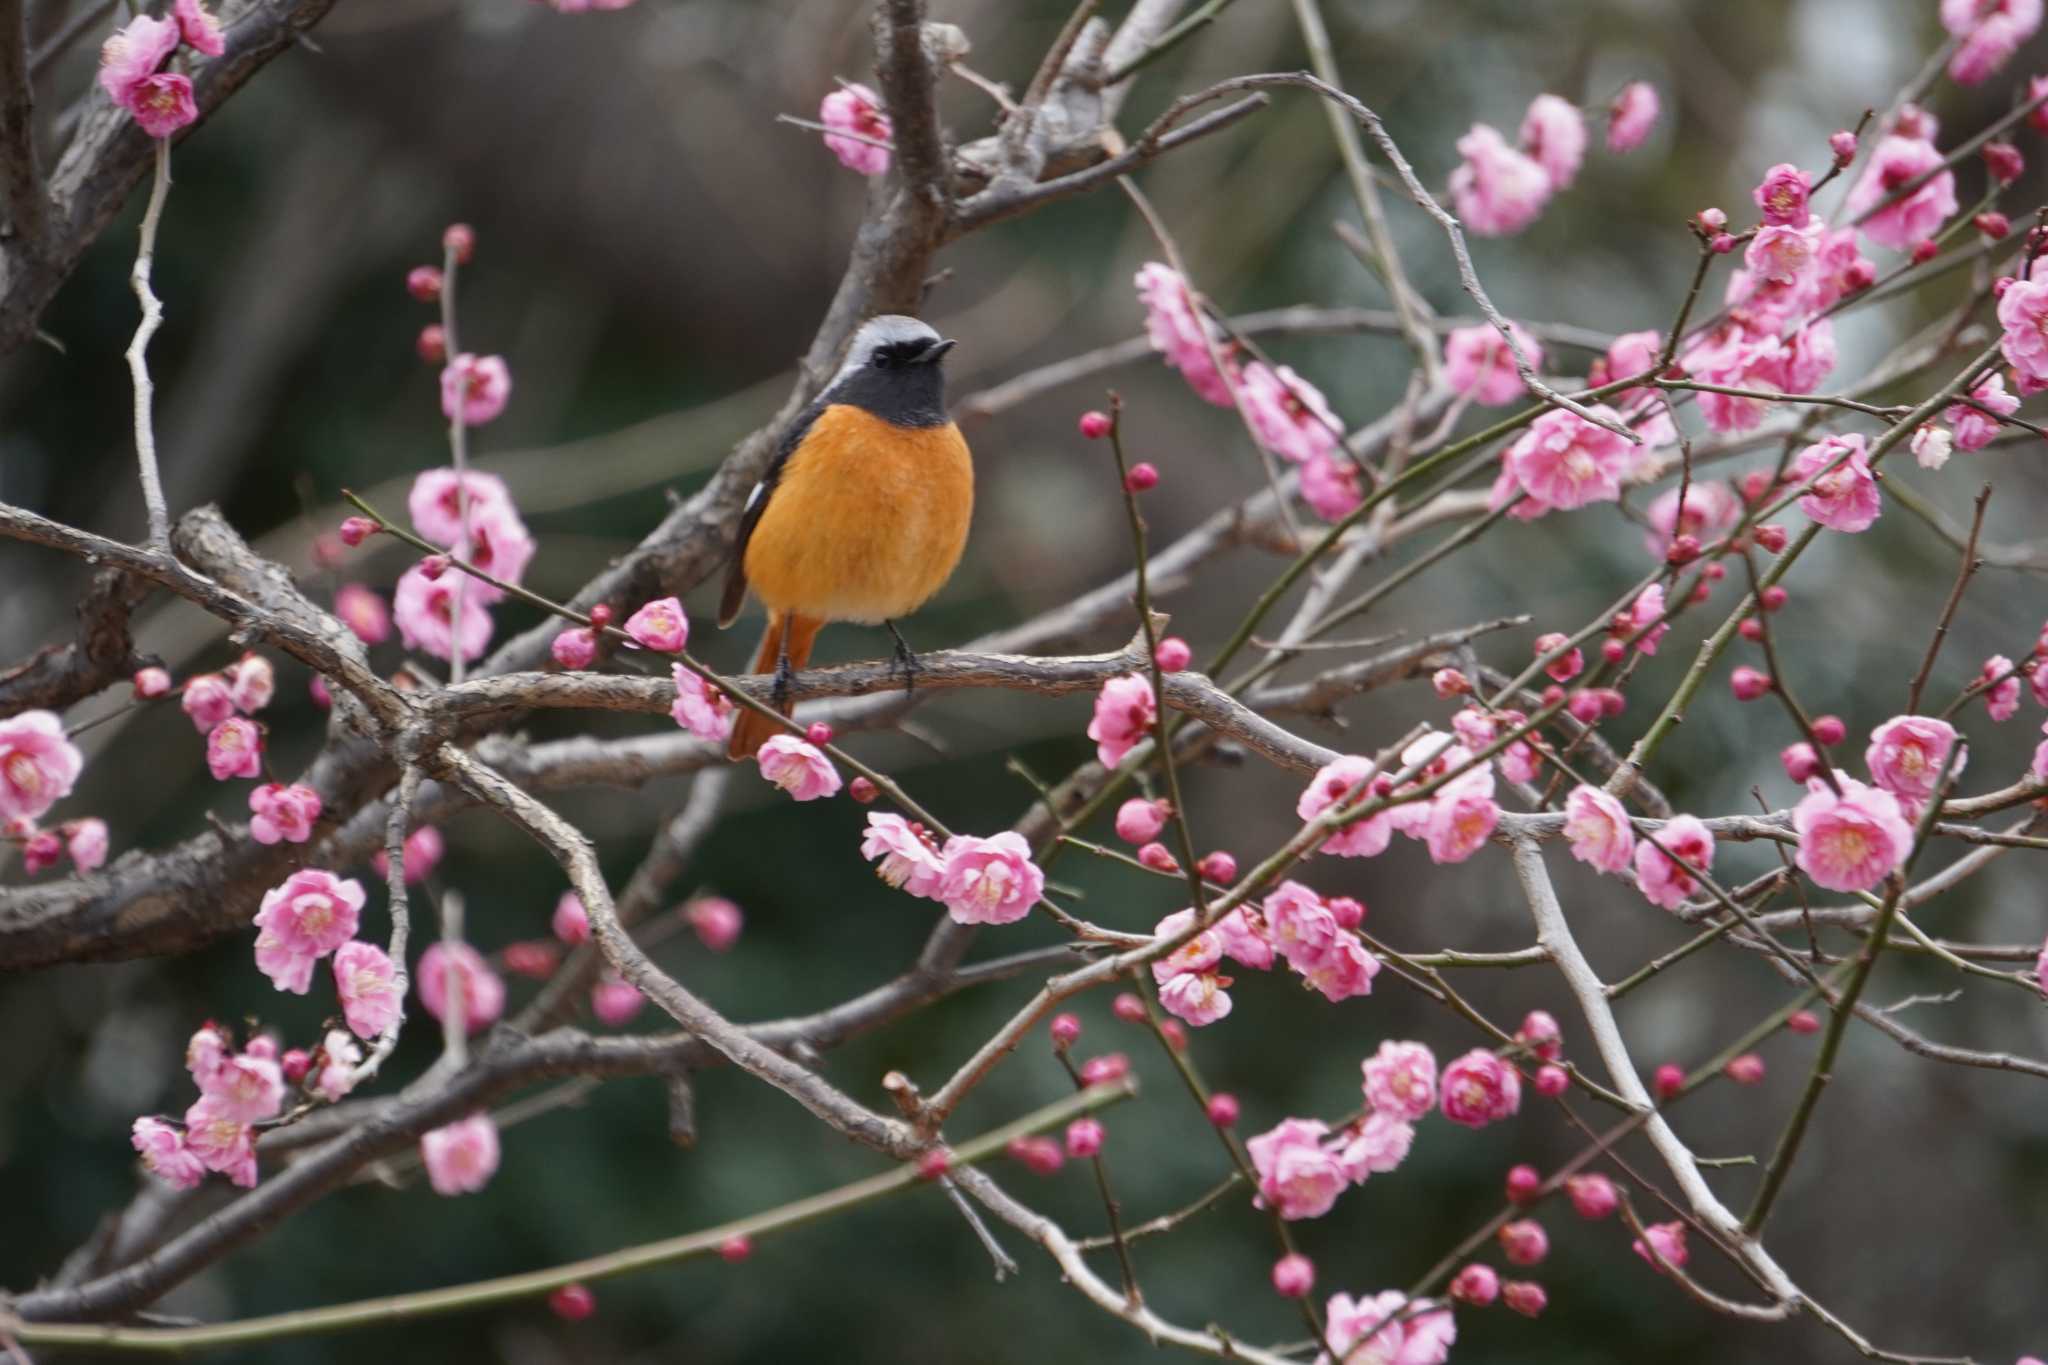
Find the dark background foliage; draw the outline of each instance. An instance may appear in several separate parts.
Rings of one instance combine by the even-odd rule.
[[[639,537],[778,401],[842,266],[865,186],[776,113],[810,116],[834,77],[868,74],[865,10],[849,3],[646,0],[625,13],[567,17],[518,0],[386,0],[346,6],[178,150],[156,281],[169,316],[154,352],[166,477],[173,510],[209,500],[324,590],[306,545],[349,485],[396,509],[412,472],[445,460],[432,374],[411,351],[426,314],[400,287],[451,218],[474,223],[481,244],[461,296],[466,344],[509,357],[514,401],[475,447],[510,482],[542,546],[529,583],[562,596]],[[1739,218],[1765,165],[1824,162],[1826,133],[1889,97],[1936,39],[1932,6],[1900,0],[1327,3],[1344,77],[1439,186],[1470,122],[1512,128],[1544,89],[1599,107],[1626,78],[1654,80],[1667,111],[1647,148],[1622,160],[1595,149],[1580,183],[1521,238],[1478,245],[1478,264],[1507,313],[1613,331],[1667,325],[1693,258],[1684,216],[1712,202]],[[670,1146],[660,1085],[630,1080],[506,1131],[504,1166],[484,1196],[439,1200],[407,1169],[332,1197],[171,1295],[164,1308],[211,1319],[503,1274],[716,1223],[877,1169],[766,1087],[716,1072],[699,1078],[700,1143]],[[771,1361],[1033,1360],[1140,1356],[1144,1343],[1073,1296],[1024,1248],[1022,1282],[993,1285],[985,1256],[933,1190],[764,1241],[746,1266],[701,1261],[598,1286],[599,1315],[572,1328],[534,1304],[219,1356],[235,1360]],[[2041,1347],[2039,1217],[2048,1192],[2048,1130],[2034,1081],[1931,1065],[1856,1031],[1773,1231],[1772,1247],[1813,1294],[1888,1346],[2003,1359]],[[0,983],[0,1284],[26,1287],[135,1191],[128,1121],[188,1102],[178,1052],[199,1020],[256,1018],[303,1038],[323,1006],[270,992],[241,936],[177,960],[70,968]],[[864,873],[852,804],[789,805],[747,776],[687,878],[746,907],[746,936],[724,957],[672,938],[666,965],[738,1019],[806,1011],[860,992],[913,957],[930,913]],[[1286,95],[1268,112],[1143,174],[1201,285],[1229,308],[1384,301],[1329,229],[1356,216],[1319,107]],[[1054,606],[1126,566],[1130,554],[1104,451],[1072,435],[1101,385],[1080,385],[972,428],[982,492],[968,563],[911,634],[930,648]],[[44,318],[66,353],[34,346],[0,366],[0,498],[116,535],[139,535],[123,367],[137,198]],[[1113,191],[982,233],[949,250],[928,314],[953,337],[955,396],[1139,330],[1131,273],[1157,249]],[[1554,1211],[1546,1320],[1464,1312],[1455,1360],[1747,1362],[1848,1358],[1847,1347],[1811,1324],[1751,1328],[1706,1315],[1629,1255],[1621,1229]],[[1891,512],[1874,532],[1810,557],[1779,627],[1805,695],[1860,734],[1895,711],[1953,567],[1953,551]],[[1575,1135],[1535,1105],[1520,1122],[1472,1134],[1429,1120],[1408,1163],[1299,1230],[1327,1292],[1403,1285],[1494,1209],[1507,1165],[1562,1161]],[[1246,1131],[1355,1104],[1358,1061],[1386,1037],[1422,1037],[1448,1057],[1477,1039],[1398,983],[1334,1009],[1274,978],[1243,981],[1235,1014],[1194,1043],[1211,1080],[1243,1097]],[[1571,629],[1642,569],[1639,533],[1611,508],[1507,528],[1364,623],[1369,632],[1446,627],[1511,609]],[[1030,800],[1004,756],[1055,775],[1083,758],[1086,703],[989,694],[941,698],[917,713],[925,739],[856,740],[959,828],[1000,829]],[[1318,888],[1363,896],[1375,931],[1402,947],[1515,948],[1532,934],[1499,851],[1438,871],[1410,844],[1374,862],[1314,864]],[[89,777],[63,813],[105,815],[119,849],[173,842],[245,796],[207,779],[190,725],[168,705],[92,733]],[[1126,396],[1135,453],[1165,471],[1147,506],[1159,544],[1259,480],[1241,430],[1150,361],[1108,377]],[[1110,1169],[1133,1216],[1170,1208],[1214,1182],[1221,1159],[1162,1058],[1091,997],[1082,1051],[1130,1050],[1146,1097],[1108,1116]],[[1266,1287],[1267,1231],[1235,1203],[1137,1252],[1146,1294],[1168,1316],[1278,1340],[1299,1325]],[[1627,1002],[1622,1018],[1643,1064],[1705,1058],[1783,998],[1778,978],[1753,957],[1705,954]],[[1717,683],[1666,752],[1659,776],[1683,808],[1720,812],[1791,799],[1771,755],[1792,738],[1779,715],[1737,709]],[[481,814],[455,819],[439,884],[463,890],[481,947],[541,934],[562,883],[545,856]],[[935,1083],[1026,996],[1021,981],[961,997],[833,1053],[828,1074],[871,1103],[889,1067]],[[1125,127],[1212,78],[1306,64],[1288,5],[1247,0],[1145,77]],[[1680,1128],[1705,1156],[1767,1155],[1812,1045],[1786,1036],[1767,1046],[1768,1083],[1689,1105]],[[1193,778],[1197,838],[1249,856],[1289,830],[1296,781],[1254,763]],[[1274,341],[1354,425],[1386,411],[1407,375],[1393,337]],[[1559,870],[1568,908],[1597,967],[1616,977],[1683,935],[1624,888]],[[1952,696],[1992,649],[2023,655],[2041,611],[2033,580],[1990,574],[1974,589],[1933,692]],[[968,31],[976,69],[1020,86],[1067,12],[1063,4],[944,0],[934,14]],[[10,658],[63,631],[80,578],[52,555],[0,545],[0,637]],[[1994,537],[2023,539],[2041,508],[2037,450],[2014,448],[1899,477],[1956,511],[1995,461]],[[1940,931],[2012,942],[2042,933],[2038,883],[2009,861],[1943,905]],[[2048,1029],[2018,994],[1991,988],[1907,1016],[1937,1037],[2038,1053]],[[1199,654],[1219,640],[1280,561],[1243,549],[1168,604]],[[623,878],[682,784],[562,797]],[[1161,886],[1070,855],[1055,868],[1097,920],[1136,929],[1177,906]],[[964,1137],[1063,1093],[1068,1082],[1034,1041],[954,1121]],[[1550,1007],[1579,1058],[1591,1047],[1554,977],[1468,972],[1472,996],[1498,1020]],[[159,604],[141,638],[183,674],[233,657],[210,620]],[[1842,378],[1880,354],[1947,297],[1907,298],[1844,326]],[[1462,305],[1436,229],[1397,203],[1394,226],[1417,284],[1447,312]],[[1370,748],[1436,706],[1418,687],[1350,705],[1339,744]],[[998,1174],[1080,1232],[1101,1220],[1084,1172]],[[303,671],[285,667],[272,727],[281,772],[318,744]],[[1936,88],[1949,142],[2001,111],[2027,57],[1982,89]],[[1975,769],[2002,782],[2032,745],[2024,719],[1995,731],[1974,711]],[[1639,680],[1626,739],[1691,657],[1683,629]],[[986,131],[987,97],[949,81],[941,103],[961,141]],[[690,600],[710,660],[736,667],[751,640],[711,640],[709,588]],[[404,564],[390,549],[359,552],[342,572],[387,588]],[[62,105],[91,79],[87,52],[57,67],[40,95]],[[846,627],[827,635],[827,657],[873,656],[881,637]],[[984,933],[984,953],[1051,941],[1047,924]],[[570,715],[534,721],[535,735],[644,727]],[[1934,979],[1894,963],[1874,992],[1886,1004]],[[430,1060],[429,1030],[412,1029],[397,1074]],[[1756,1173],[1736,1166],[1715,1179],[1739,1207]],[[1519,664],[1528,635],[1490,641],[1489,658]],[[1760,871],[1771,852],[1740,846],[1723,866]]]

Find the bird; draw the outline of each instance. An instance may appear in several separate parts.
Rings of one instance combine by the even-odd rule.
[[[916,611],[947,582],[963,554],[973,510],[973,468],[968,445],[946,412],[942,360],[955,344],[918,319],[894,314],[874,317],[858,328],[839,371],[782,435],[769,466],[745,504],[723,591],[718,624],[725,629],[737,619],[750,588],[769,612],[752,671],[775,674],[772,703],[786,717],[794,709],[787,692],[794,671],[806,665],[819,629],[833,621],[887,626],[908,688],[914,688],[917,660],[894,623]],[[751,757],[782,728],[765,716],[744,708],[737,716],[728,751],[734,760]]]

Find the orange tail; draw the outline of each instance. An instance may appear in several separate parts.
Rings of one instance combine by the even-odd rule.
[[[816,635],[824,623],[821,619],[771,611],[768,625],[755,658],[753,670],[756,674],[774,674],[785,656],[793,670],[803,668],[809,661]],[[768,739],[785,730],[766,717],[750,710],[740,710],[728,748],[730,757],[736,760],[752,758]],[[794,709],[793,705],[782,708],[787,716]]]

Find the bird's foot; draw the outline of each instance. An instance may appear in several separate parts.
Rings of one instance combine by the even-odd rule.
[[[892,671],[901,670],[904,678],[906,695],[914,692],[916,675],[921,667],[916,656],[895,626],[894,622],[884,621],[886,626],[895,642]]]
[[[771,690],[771,701],[775,708],[787,715],[792,708],[790,695],[793,685],[794,673],[789,656],[785,652],[779,655]]]

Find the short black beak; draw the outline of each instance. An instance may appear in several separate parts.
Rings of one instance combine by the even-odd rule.
[[[925,364],[936,363],[958,343],[953,339],[942,339],[931,343],[916,357],[916,363]]]

